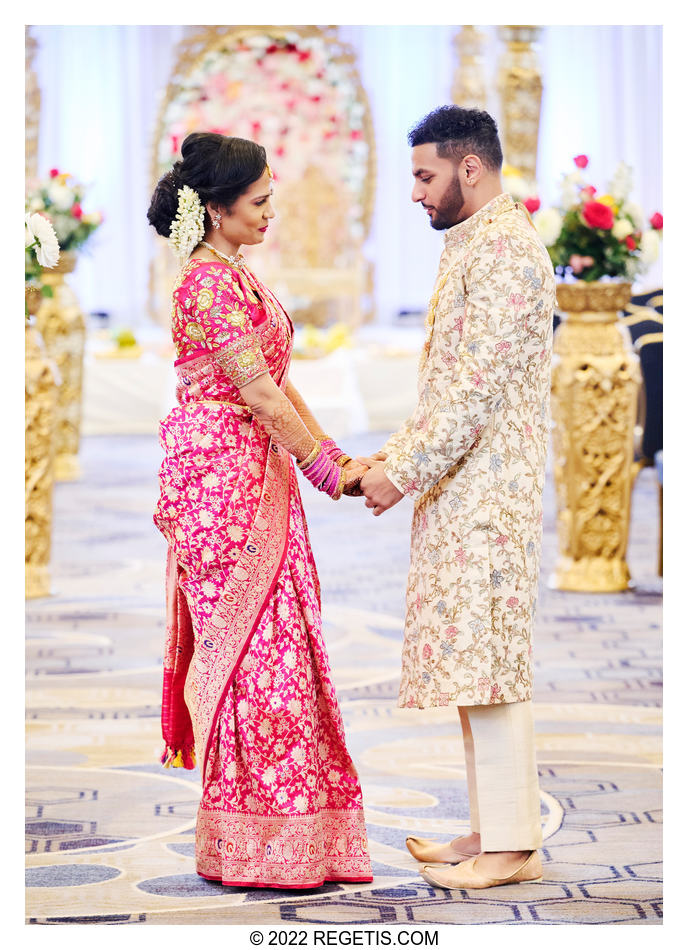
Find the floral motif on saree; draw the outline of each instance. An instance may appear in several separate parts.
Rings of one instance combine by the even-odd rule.
[[[160,496],[154,520],[169,544],[167,602],[168,630],[165,659],[162,718],[166,764],[193,767],[196,752],[204,783],[196,831],[197,870],[200,875],[234,885],[312,888],[327,880],[371,880],[360,784],[348,751],[322,634],[318,582],[293,464],[287,452],[270,438],[243,402],[239,388],[267,371],[282,389],[286,386],[292,335],[291,323],[272,293],[249,272],[241,274],[226,265],[191,260],[182,270],[175,288],[172,331],[177,350],[177,405],[161,423],[160,436],[165,455],[160,471]]]

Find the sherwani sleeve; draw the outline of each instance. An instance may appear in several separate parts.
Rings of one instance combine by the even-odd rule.
[[[544,276],[533,262],[539,260],[539,254],[530,253],[527,239],[504,232],[487,235],[465,272],[465,312],[463,316],[463,330],[453,362],[449,353],[441,356],[452,368],[440,374],[423,388],[415,415],[417,422],[409,427],[406,438],[392,450],[384,464],[385,473],[400,491],[417,500],[439,481],[477,442],[499,404],[512,373],[518,371],[523,345],[529,333],[529,317],[544,306],[542,290]],[[463,278],[457,277],[445,290],[454,298],[464,290],[455,283]]]

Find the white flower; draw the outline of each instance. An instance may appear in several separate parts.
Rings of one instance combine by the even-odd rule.
[[[57,210],[62,211],[66,211],[70,209],[74,202],[74,194],[71,188],[56,180],[50,183],[47,187],[47,193],[50,200]]]
[[[634,202],[625,202],[622,211],[631,218],[636,230],[642,229],[645,222],[645,216],[641,206]]]
[[[25,247],[34,246],[38,262],[42,267],[51,268],[57,264],[59,257],[59,244],[54,230],[50,222],[39,213],[25,215]]]
[[[622,161],[619,164],[610,182],[608,191],[617,202],[623,201],[629,195],[633,185],[633,173],[631,167]]]
[[[659,256],[660,242],[660,238],[658,232],[653,229],[649,229],[642,232],[640,244],[640,259],[643,266],[647,267],[656,262]]]
[[[178,209],[174,220],[171,225],[169,241],[176,255],[181,261],[185,260],[203,238],[205,231],[204,221],[205,213],[199,197],[196,191],[187,186],[183,186],[178,192]]]
[[[634,228],[633,224],[626,219],[618,219],[614,224],[612,228],[612,235],[620,241],[624,239],[633,232]]]
[[[533,222],[543,242],[546,246],[550,246],[555,243],[561,231],[563,219],[560,213],[554,208],[545,208],[535,213],[533,217]]]
[[[577,170],[567,175],[563,176],[560,188],[562,206],[566,211],[578,203],[579,195],[579,186],[584,185],[584,180],[580,171]]]

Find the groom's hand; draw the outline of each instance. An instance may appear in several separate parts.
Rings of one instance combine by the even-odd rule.
[[[370,458],[365,461],[371,466],[369,470],[364,476],[360,484],[361,489],[366,498],[366,507],[371,508],[374,515],[378,516],[401,500],[404,496],[385,475],[383,461]]]

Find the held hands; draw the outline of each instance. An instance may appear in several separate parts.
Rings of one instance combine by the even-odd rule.
[[[360,487],[366,498],[366,507],[371,508],[374,515],[378,516],[399,502],[404,496],[387,477],[384,471],[383,462],[387,458],[386,454],[378,452],[370,458],[358,457],[355,461],[370,467],[361,480]]]
[[[345,474],[345,482],[342,494],[354,497],[360,497],[363,493],[360,487],[361,480],[368,470],[368,464],[363,464],[358,460],[350,460],[342,467]]]

